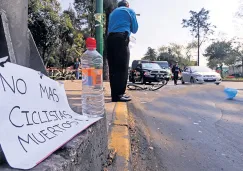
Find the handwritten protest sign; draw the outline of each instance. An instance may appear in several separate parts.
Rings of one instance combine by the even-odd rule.
[[[100,119],[102,118],[88,118],[73,112],[69,106],[64,88],[64,86],[55,81],[52,80],[45,76],[41,77],[39,73],[30,69],[10,63],[5,63],[4,67],[0,66],[0,136],[0,143],[6,158],[11,167],[21,169],[28,169],[32,168],[42,161],[67,142],[73,138],[83,130]]]

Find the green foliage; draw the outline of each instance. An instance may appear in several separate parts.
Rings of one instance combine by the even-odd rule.
[[[46,57],[50,55],[58,45],[59,28],[58,27],[60,22],[59,13],[60,9],[60,5],[58,1],[56,0],[45,0],[41,1],[31,0],[29,2],[29,14],[28,12],[29,18],[28,27],[32,33],[37,46],[44,61],[46,61]]]
[[[236,47],[234,48],[235,64],[233,64],[237,67],[241,67],[243,68],[243,44],[242,42],[237,40],[233,40],[233,42]],[[243,69],[241,75],[242,74],[243,76]]]
[[[82,32],[84,33],[85,37],[89,36],[93,36],[94,38],[95,32],[95,9],[96,3],[95,5],[95,0],[88,0],[90,1],[84,0],[74,0],[74,5],[78,15],[77,18],[78,20],[77,25]],[[104,37],[106,37],[108,30],[109,16],[110,14],[115,8],[117,4],[117,0],[103,0],[104,6],[104,15],[103,19],[104,23],[103,22],[104,32]],[[106,49],[106,42],[103,43],[105,43],[104,56],[104,79],[108,79],[108,66],[106,58],[107,54]]]
[[[197,47],[197,43],[198,42],[194,41],[192,42],[187,45],[185,51],[186,49],[186,59],[187,57],[188,61],[191,61],[191,59],[193,56],[192,55],[192,51],[196,49]]]
[[[223,63],[224,64],[233,68],[233,70],[238,67],[241,67],[243,63],[243,44],[242,42],[237,40],[238,39],[233,39],[229,41],[225,41],[225,40],[213,42],[210,46],[207,47],[205,54],[206,57],[208,57],[208,66],[211,68],[215,68],[219,66],[220,66],[221,70],[222,70]]]
[[[208,57],[209,60],[215,60],[219,62],[219,64],[223,63],[224,61],[232,55],[233,51],[232,43],[231,42],[223,41],[216,41],[218,42],[214,42],[209,46],[207,47],[205,52],[205,56]]]
[[[75,0],[74,3],[75,11],[70,5],[69,10],[61,11],[60,2],[59,0],[29,0],[28,14],[29,16],[29,28],[32,33],[37,46],[43,60],[46,66],[56,67],[60,67],[64,68],[73,65],[74,58],[80,58],[85,49],[85,41],[84,41],[87,36],[93,36],[94,38],[95,32],[95,17],[94,17],[96,5],[94,0]],[[109,16],[117,4],[117,0],[104,0],[104,35],[107,35],[107,29],[109,20]],[[106,66],[106,60],[104,60],[104,72],[108,71]]]
[[[196,37],[196,38],[201,37],[207,36],[208,34],[212,34],[213,32],[212,28],[216,28],[210,23],[209,22],[210,17],[209,15],[209,11],[202,8],[199,12],[191,11],[190,12],[191,16],[188,20],[184,18],[182,22],[183,28],[190,28],[190,33],[191,31],[192,35]]]
[[[150,47],[148,47],[148,50],[145,55],[142,59],[144,60],[155,61],[157,59],[157,55],[156,50]]]
[[[184,54],[184,52],[185,48],[181,45],[174,43],[172,43],[168,46],[161,46],[158,50],[158,55],[156,51],[156,50],[150,47],[149,47],[147,52],[143,58],[142,58],[143,60],[158,61],[168,61],[169,64],[172,65],[176,63],[176,61],[178,61],[180,66],[183,67],[187,66],[191,66],[195,65],[195,62],[193,61],[188,60],[188,59]],[[192,46],[191,44],[190,47]],[[189,48],[189,45],[188,46]]]
[[[74,6],[76,10],[78,15],[77,17],[79,22],[78,25],[80,29],[81,30],[86,34],[94,37],[95,33],[95,13],[96,5],[95,0],[88,0],[90,1],[84,0],[74,0]],[[103,0],[104,6],[104,27],[105,29],[103,30],[107,30],[108,23],[109,21],[109,15],[112,11],[112,10],[116,8],[117,4],[117,0]]]
[[[171,46],[161,46],[158,50],[159,54],[157,58],[158,61],[167,61],[171,64],[175,63],[178,59],[177,58],[175,54],[172,50]]]
[[[48,61],[49,67],[54,67],[56,62],[55,58],[54,57],[50,57]]]
[[[61,12],[60,4],[58,0],[41,0],[43,1],[29,0],[29,28],[32,33],[38,48],[46,66],[65,67],[72,65],[73,58],[79,58],[84,50],[84,44],[83,33],[79,29],[76,14],[74,10],[71,7],[67,10]]]
[[[81,30],[86,34],[90,35],[90,36],[94,37],[95,33],[95,11],[96,7],[95,0],[75,0],[74,2],[74,6],[78,15],[77,17],[79,22],[77,24],[80,30]]]
[[[196,38],[197,38],[198,57],[198,61],[199,59],[200,52],[199,51],[202,44],[209,35],[213,34],[213,28],[215,28],[215,26],[210,23],[209,20],[210,18],[209,11],[203,8],[198,12],[192,11],[189,12],[191,16],[190,17],[189,19],[183,19],[182,22],[183,28],[190,28],[190,31],[192,35]],[[198,62],[199,64],[199,61]]]
[[[216,41],[218,42],[213,42],[211,45],[206,48],[204,56],[208,57],[208,62],[209,60],[208,66],[212,68],[216,67],[219,65],[221,69],[221,75],[223,78],[223,68],[222,70],[223,64],[234,64],[235,62],[235,53],[232,44],[232,42],[228,41]]]

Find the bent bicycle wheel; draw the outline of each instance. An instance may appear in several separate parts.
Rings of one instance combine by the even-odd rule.
[[[164,86],[165,86],[165,82],[163,80],[162,82],[158,82],[158,83],[152,85],[149,89],[149,90],[154,91],[158,90]]]
[[[144,90],[144,88],[140,86],[133,84],[128,84],[127,87],[129,90]]]

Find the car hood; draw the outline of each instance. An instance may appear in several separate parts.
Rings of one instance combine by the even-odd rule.
[[[169,69],[162,69],[162,71],[168,72],[172,71]]]
[[[155,71],[159,71],[159,72],[164,70],[160,69],[142,69],[145,71],[150,71],[148,72]]]
[[[204,75],[202,76],[211,75],[217,76],[220,75],[216,72],[195,72],[192,74]]]

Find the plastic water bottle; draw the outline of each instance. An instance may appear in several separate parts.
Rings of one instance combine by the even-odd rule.
[[[82,95],[81,99],[82,101],[82,114],[85,115],[89,117],[100,117],[104,116],[105,111],[104,104],[104,100],[103,79],[103,58],[96,50],[96,40],[93,38],[87,38],[86,43],[86,48],[87,48],[86,52],[82,55],[81,59],[82,73]]]

